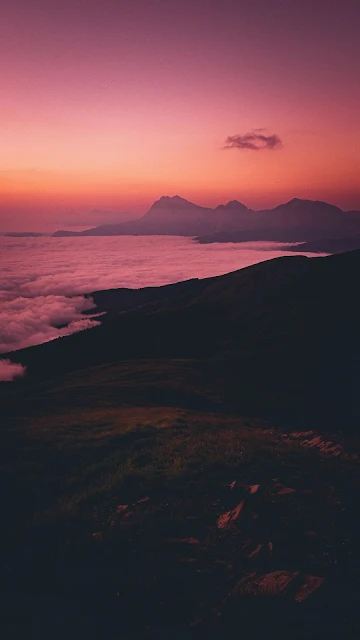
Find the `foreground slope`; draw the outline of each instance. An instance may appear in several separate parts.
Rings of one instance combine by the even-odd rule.
[[[116,385],[127,385],[128,375],[146,383],[157,370],[157,383],[171,386],[166,371],[153,362],[139,372],[136,366],[109,366],[64,378],[47,390],[54,400],[37,415],[2,419],[1,491],[4,525],[1,531],[1,627],[10,637],[37,636],[45,632],[53,637],[188,638],[212,638],[236,634],[240,625],[244,637],[259,638],[358,637],[358,621],[360,562],[358,550],[359,524],[356,507],[360,481],[357,452],[359,439],[320,438],[306,426],[306,433],[290,431],[260,421],[210,410],[192,411],[176,406],[136,406],[133,399],[122,404],[116,394]],[[88,399],[100,385],[102,393],[90,406]],[[77,407],[67,399],[78,392]]]
[[[359,633],[360,573],[358,499],[360,484],[357,425],[346,399],[347,382],[356,383],[358,349],[356,304],[360,257],[358,252],[327,258],[282,258],[224,276],[153,289],[95,292],[98,308],[108,312],[101,327],[10,355],[29,365],[24,380],[2,385],[0,428],[0,488],[3,522],[0,534],[1,629],[4,637],[172,638],[266,637],[287,638],[355,638]]]

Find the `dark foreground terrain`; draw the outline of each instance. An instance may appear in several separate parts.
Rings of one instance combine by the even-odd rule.
[[[1,480],[3,524],[1,530],[1,608],[3,637],[186,638],[236,637],[241,638],[357,638],[359,633],[360,573],[358,497],[360,488],[358,418],[358,379],[359,348],[357,303],[360,254],[355,253],[310,260],[300,257],[276,260],[222,277],[136,292],[123,290],[93,294],[99,308],[107,312],[101,327],[10,355],[29,367],[24,379],[1,385]]]

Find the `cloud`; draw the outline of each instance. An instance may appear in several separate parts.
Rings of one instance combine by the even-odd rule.
[[[251,132],[244,135],[240,135],[228,136],[225,143],[225,149],[243,149],[256,151],[263,150],[273,150],[282,148],[283,144],[279,136],[275,134],[270,135],[266,135],[263,133],[264,129],[256,129]]]
[[[199,245],[187,238],[173,237],[105,237],[49,238],[0,238],[1,269],[0,274],[0,354],[52,340],[62,336],[95,326],[99,320],[95,315],[97,311],[91,298],[85,298],[84,295],[102,289],[158,286],[195,277],[203,278],[229,272],[285,253],[271,243],[254,243]]]
[[[38,295],[28,298],[21,296],[2,302],[0,317],[0,353],[5,353],[44,342],[95,326],[100,323],[90,317],[83,317],[82,312],[95,308],[92,300],[81,296],[69,297],[58,295]]]
[[[11,362],[9,359],[0,359],[0,381],[12,381],[16,377],[20,377],[25,374],[26,368],[20,364]]]

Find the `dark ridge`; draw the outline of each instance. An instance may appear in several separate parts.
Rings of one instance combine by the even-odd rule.
[[[11,353],[11,359],[28,367],[27,375],[12,384],[14,390],[33,381],[52,378],[67,372],[129,359],[180,358],[194,359],[194,363],[206,360],[214,386],[223,385],[223,400],[229,406],[266,407],[265,396],[272,390],[278,409],[298,417],[312,415],[313,419],[336,421],[342,416],[341,428],[346,428],[360,417],[359,385],[360,338],[358,330],[358,279],[360,275],[360,250],[355,252],[309,260],[302,256],[275,259],[219,277],[190,281],[158,288],[104,291],[92,294],[99,310],[108,313],[101,317],[101,326],[41,345]]]

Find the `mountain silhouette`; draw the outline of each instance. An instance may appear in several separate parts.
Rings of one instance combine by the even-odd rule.
[[[251,222],[252,211],[239,202],[235,201],[230,202],[226,205],[221,205],[215,209],[199,206],[178,196],[164,196],[153,203],[150,208],[141,218],[116,224],[101,225],[94,228],[79,232],[65,231],[57,231],[53,236],[77,236],[120,235],[170,235],[191,236],[208,233],[217,233],[225,230],[231,231],[243,226],[247,227]]]
[[[254,212],[252,217],[233,232],[225,230],[215,233],[206,234],[197,238],[200,243],[256,241],[260,240],[290,242],[302,242],[330,238],[341,238],[353,235],[360,237],[360,212],[345,212],[333,205],[320,201],[303,200],[295,198],[287,203],[278,206],[273,209]]]
[[[218,206],[214,209],[197,205],[176,195],[172,197],[164,196],[157,200],[141,218],[115,224],[102,225],[84,231],[76,232],[63,230],[55,232],[53,236],[100,236],[123,235],[165,235],[196,236],[199,243],[254,241],[258,240],[271,241],[296,242],[330,238],[360,236],[360,212],[345,212],[333,205],[319,201],[303,200],[295,198],[272,209],[257,211],[249,209],[243,204],[235,200]]]

